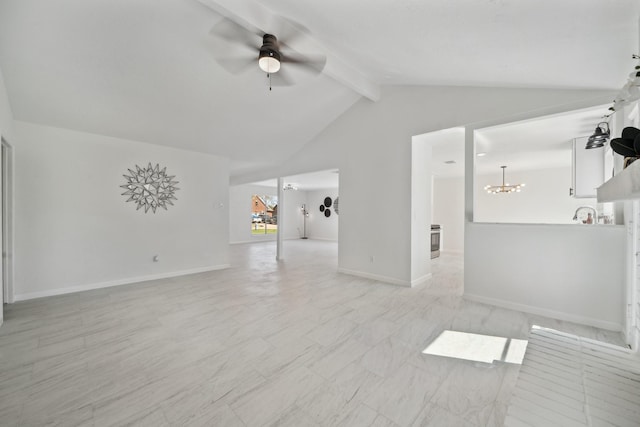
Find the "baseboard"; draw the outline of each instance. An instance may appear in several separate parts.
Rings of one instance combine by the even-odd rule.
[[[416,286],[422,284],[426,282],[432,277],[432,273],[429,273],[417,279],[412,280],[410,283],[411,283],[411,287]]]
[[[342,268],[338,268],[338,272],[355,276],[361,277],[378,281],[390,284],[406,287],[410,287],[412,286],[411,282],[389,277],[369,273],[360,271],[353,270]]]
[[[255,240],[241,241],[234,241],[229,243],[230,245],[243,244],[257,243],[270,242],[274,242],[278,239],[265,239],[259,238]],[[338,240],[318,238],[312,237],[308,237],[304,240],[324,241],[337,243]],[[293,241],[302,240],[302,237],[286,237],[282,240],[289,241]]]
[[[20,301],[65,294],[110,287],[138,283],[152,280],[156,280],[187,275],[229,268],[231,264],[222,264],[222,265],[197,268],[153,275],[144,276],[90,284],[76,286],[22,294],[16,294],[13,301]]]
[[[230,241],[229,243],[230,245],[241,244],[258,243],[269,242],[273,242],[277,241],[277,238],[266,238],[258,237],[258,238],[250,240],[242,241]]]
[[[527,305],[499,299],[464,293],[463,298],[470,301],[491,305],[499,307],[527,313],[580,324],[586,325],[617,332],[622,331],[622,325],[614,322],[605,321],[582,316],[574,315],[559,311],[552,310],[534,306]]]

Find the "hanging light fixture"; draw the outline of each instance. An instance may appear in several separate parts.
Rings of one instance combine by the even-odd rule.
[[[599,122],[594,132],[588,139],[587,143],[585,147],[587,149],[600,148],[604,146],[607,142],[610,136],[610,131],[609,126],[607,122]]]
[[[522,187],[526,186],[524,183],[520,184],[512,185],[505,183],[505,170],[507,166],[501,166],[503,179],[502,180],[502,185],[498,185],[494,186],[488,185],[484,187],[484,190],[491,194],[506,193],[516,192],[520,192]]]
[[[260,69],[266,73],[270,74],[278,72],[280,68],[281,55],[280,54],[277,39],[274,35],[268,34],[263,35],[263,44],[259,52],[259,57],[258,64]]]

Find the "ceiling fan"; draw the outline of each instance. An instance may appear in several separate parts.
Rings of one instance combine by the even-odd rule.
[[[211,29],[214,57],[219,64],[229,72],[233,74],[239,74],[248,70],[254,69],[263,71],[269,79],[269,88],[271,91],[272,81],[274,86],[288,86],[294,84],[294,79],[291,74],[290,70],[299,70],[314,74],[320,73],[324,68],[326,61],[326,56],[319,54],[302,54],[292,48],[301,37],[309,32],[304,27],[285,18],[278,16],[274,26],[281,39],[274,34],[256,30],[252,31],[227,18],[223,19]]]

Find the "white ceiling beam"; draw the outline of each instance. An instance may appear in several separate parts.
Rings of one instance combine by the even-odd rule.
[[[373,101],[380,100],[380,87],[366,75],[346,62],[328,51],[326,47],[307,34],[303,34],[296,41],[294,50],[299,53],[322,52],[326,55],[326,63],[323,73],[363,96]],[[272,11],[253,1],[223,0],[197,0],[202,4],[250,31],[255,32],[268,32],[270,24],[275,21],[276,15]],[[292,46],[287,46],[292,49]]]

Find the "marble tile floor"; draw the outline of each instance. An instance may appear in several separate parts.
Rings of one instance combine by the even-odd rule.
[[[7,426],[388,426],[502,426],[520,365],[496,362],[488,364],[421,353],[443,330],[525,339],[532,324],[536,324],[615,344],[622,344],[619,334],[465,301],[462,296],[463,266],[462,257],[444,253],[433,262],[433,277],[427,284],[411,289],[337,273],[337,244],[303,239],[285,242],[285,261],[275,262],[275,243],[231,245],[231,269],[20,302],[5,307],[5,323],[0,329],[0,425]]]

